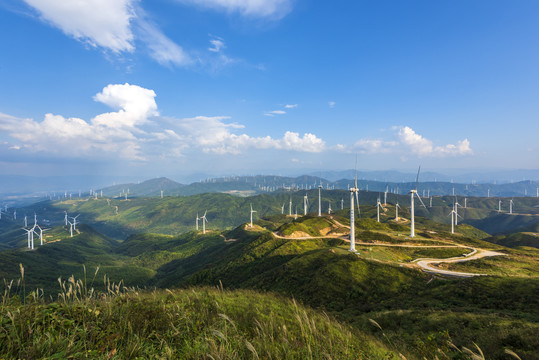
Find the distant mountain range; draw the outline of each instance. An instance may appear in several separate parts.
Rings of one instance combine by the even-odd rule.
[[[161,191],[167,196],[187,196],[201,193],[226,192],[242,196],[246,196],[273,191],[284,188],[313,189],[322,184],[323,188],[347,189],[353,182],[354,170],[336,172],[322,172],[323,177],[312,175],[305,175],[294,177],[268,175],[246,176],[236,176],[212,178],[189,184],[183,184],[164,177],[152,179],[141,182],[134,182],[127,178],[121,183],[110,185],[113,179],[99,176],[77,177],[57,177],[0,176],[0,201],[30,202],[37,198],[48,197],[78,196],[80,191],[82,196],[87,196],[92,190],[107,196],[126,196],[151,197],[161,196]],[[418,189],[421,195],[451,195],[487,197],[510,197],[537,196],[539,185],[538,180],[528,180],[510,183],[464,183],[448,180],[446,176],[434,173],[421,173]],[[407,174],[394,171],[358,173],[358,187],[362,190],[405,194],[414,187],[416,174]]]

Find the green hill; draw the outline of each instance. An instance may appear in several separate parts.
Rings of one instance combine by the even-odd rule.
[[[307,358],[364,359],[398,359],[397,353],[382,344],[383,339],[367,335],[348,325],[277,295],[261,294],[251,291],[231,291],[203,288],[169,291],[140,292],[119,287],[117,291],[111,290],[100,296],[84,295],[84,291],[69,296],[67,291],[63,292],[65,300],[46,304],[40,297],[23,305],[4,300],[0,308],[1,318],[10,320],[2,323],[2,335],[0,339],[0,358],[143,358],[194,359],[209,358],[244,359],[248,358],[303,359]]]

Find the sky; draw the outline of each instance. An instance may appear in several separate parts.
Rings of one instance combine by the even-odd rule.
[[[260,174],[280,171],[301,173],[305,169],[337,170],[354,168],[356,153],[360,170],[411,169],[470,169],[536,169],[539,158],[539,41],[539,4],[536,0],[368,1],[254,0],[3,0],[0,5],[0,174],[39,175],[64,175],[91,174],[181,177],[186,174]]]

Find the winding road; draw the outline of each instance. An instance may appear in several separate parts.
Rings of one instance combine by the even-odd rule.
[[[463,248],[470,249],[471,252],[460,257],[456,257],[443,259],[427,258],[422,258],[411,261],[424,271],[429,273],[433,273],[446,276],[459,277],[464,278],[478,276],[484,276],[487,274],[481,274],[461,272],[440,269],[432,266],[433,265],[443,263],[455,263],[469,261],[479,259],[486,257],[499,256],[507,256],[505,254],[489,250],[481,249],[466,245],[459,244],[449,245],[420,245],[398,244],[375,243],[356,241],[356,245],[395,247],[418,248]],[[289,240],[307,240],[331,238],[337,238],[350,243],[349,238],[345,235],[308,236],[291,237],[282,236],[273,231],[273,235],[277,238]],[[350,227],[340,223],[333,219],[332,220],[335,224],[341,227],[350,228]]]

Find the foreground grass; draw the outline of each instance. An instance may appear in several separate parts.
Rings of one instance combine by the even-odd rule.
[[[46,303],[38,291],[32,292],[21,305],[19,296],[14,297],[4,296],[0,309],[0,358],[107,358],[242,359],[248,358],[285,359],[397,359],[397,355],[375,339],[338,322],[327,315],[304,307],[291,300],[275,295],[262,294],[247,290],[228,291],[214,288],[194,288],[183,290],[138,291],[117,285],[108,284],[108,291],[98,294],[86,290],[83,282],[72,279],[62,283],[58,301]]]

